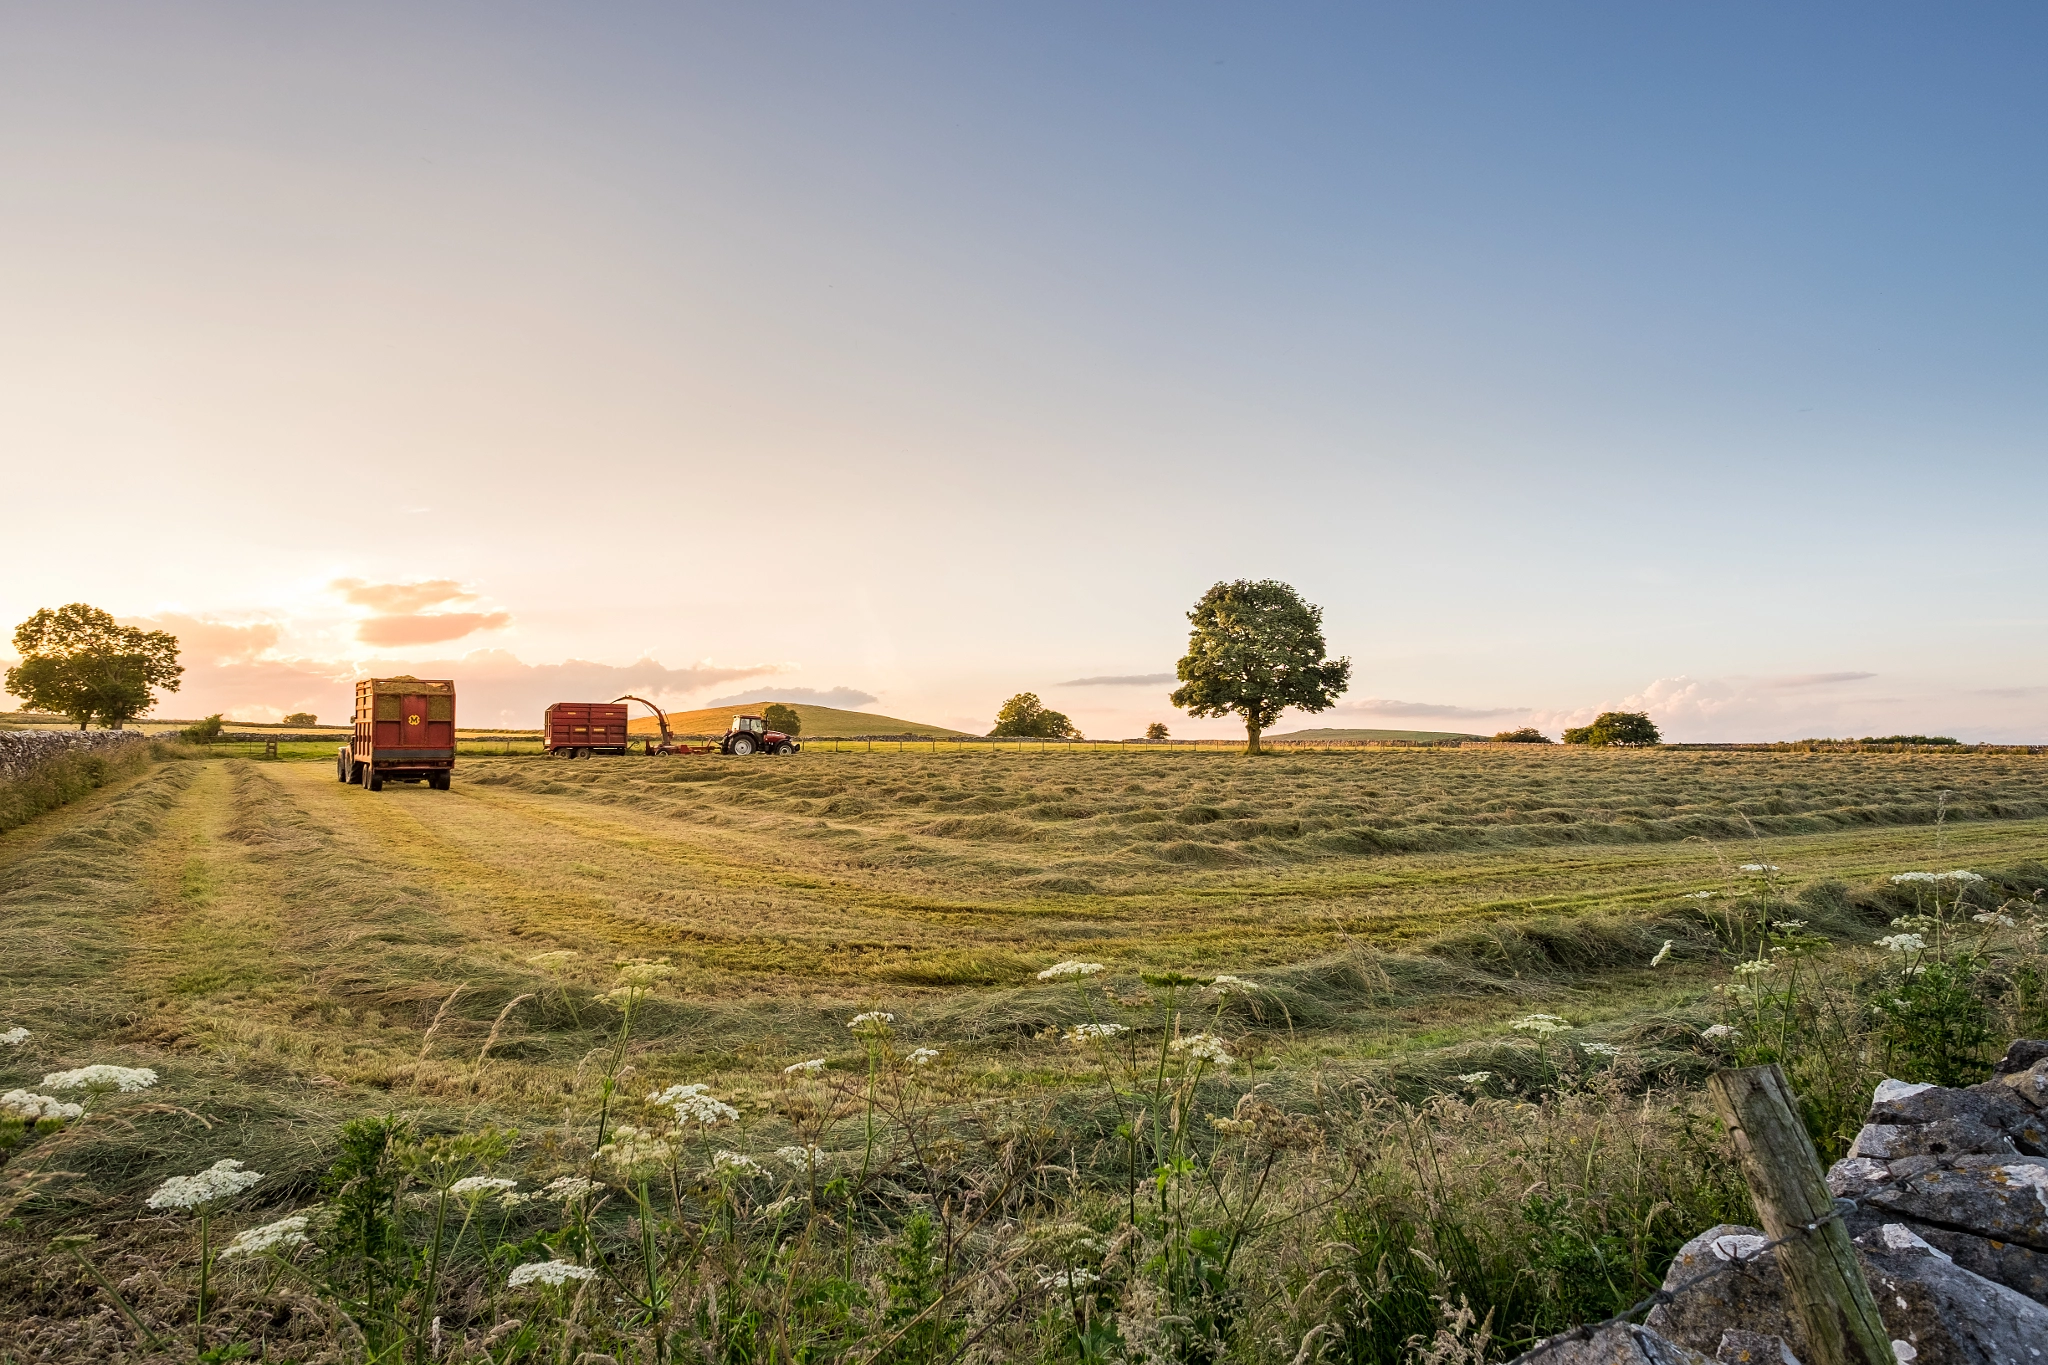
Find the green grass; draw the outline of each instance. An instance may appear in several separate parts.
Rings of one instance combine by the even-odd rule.
[[[864,1009],[893,1011],[902,1044],[943,1048],[946,1105],[1047,1105],[1074,1141],[1103,1123],[1086,1058],[1045,1035],[1089,1017],[1078,992],[1035,973],[1062,958],[1097,960],[1117,997],[1139,999],[1141,971],[1229,972],[1257,979],[1265,993],[1226,1005],[1219,1023],[1274,1100],[1312,1107],[1339,1093],[1428,1099],[1476,1069],[1537,1083],[1507,1021],[1535,1009],[1568,1016],[1586,1038],[1625,1045],[1643,1076],[1684,1084],[1713,1063],[1693,1038],[1725,963],[1702,891],[1730,892],[1741,861],[1775,862],[1793,890],[1839,883],[1809,913],[1841,943],[1863,942],[1894,912],[1884,877],[1909,868],[2037,865],[2048,845],[2047,759],[2029,755],[1429,751],[1308,752],[1272,757],[1145,751],[811,752],[786,760],[462,758],[451,793],[404,785],[375,794],[335,782],[325,745],[301,762],[208,757],[118,780],[0,839],[0,1027],[28,1026],[34,1038],[0,1055],[0,1089],[34,1084],[42,1072],[103,1061],[158,1068],[163,1106],[71,1139],[57,1181],[0,1240],[0,1281],[56,1229],[95,1228],[141,1267],[182,1233],[129,1221],[153,1184],[231,1152],[271,1175],[260,1200],[275,1210],[306,1202],[346,1117],[399,1111],[437,1132],[500,1124],[528,1132],[533,1163],[593,1111],[594,1064],[618,1020],[602,999],[622,958],[666,958],[676,969],[648,1002],[629,1057],[633,1088],[701,1079],[742,1110],[753,1142],[788,1141],[797,1124],[782,1066],[822,1055],[832,1075],[856,1075],[862,1054],[845,1021]],[[95,1311],[92,1286],[23,1278],[15,1315]],[[1667,938],[1673,961],[1646,965]]]

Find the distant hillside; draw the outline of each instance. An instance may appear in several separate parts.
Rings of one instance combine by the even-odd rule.
[[[1412,742],[1458,740],[1480,740],[1488,737],[1466,733],[1413,730],[1327,728],[1318,728],[1280,733],[1268,733],[1264,738],[1276,740],[1329,741],[1405,741]]]
[[[962,736],[960,731],[872,713],[840,709],[804,703],[785,703],[803,719],[799,738],[830,738],[862,735],[901,734],[937,737]],[[724,734],[729,727],[733,715],[762,713],[768,702],[668,713],[674,734]],[[628,724],[632,735],[659,735],[656,719],[637,704],[628,703],[634,718]]]

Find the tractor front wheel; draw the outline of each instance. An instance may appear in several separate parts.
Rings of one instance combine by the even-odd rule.
[[[774,751],[777,756],[790,756],[795,752],[794,747],[790,744],[785,742],[778,745]]]

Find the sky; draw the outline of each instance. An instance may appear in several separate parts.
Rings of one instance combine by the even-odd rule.
[[[638,691],[682,707],[787,695],[981,732],[1010,694],[1030,689],[1096,736],[1230,734],[1167,703],[1192,603],[1219,579],[1280,578],[1322,608],[1331,653],[1353,660],[1353,685],[1337,708],[1280,723],[1489,732],[1645,708],[1674,740],[1939,732],[1973,740],[2048,741],[2048,610],[2038,521],[2048,501],[2048,9],[2024,4],[588,4],[116,5],[0,6],[0,470],[11,497],[0,549],[0,625],[73,600],[178,633],[189,672],[159,715],[342,716],[355,675],[399,671],[458,679],[467,723],[537,725],[542,706]]]

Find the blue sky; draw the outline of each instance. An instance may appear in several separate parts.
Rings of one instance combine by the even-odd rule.
[[[2044,504],[2048,11],[2024,6],[621,6],[77,6],[0,16],[0,448],[53,497],[93,507],[94,536],[53,515],[0,546],[0,616],[77,598],[182,630],[195,670],[170,712],[336,710],[355,669],[438,662],[485,679],[504,718],[624,676],[682,703],[778,686],[868,694],[887,713],[983,729],[1005,695],[1030,687],[1099,734],[1227,729],[1174,716],[1158,684],[1068,684],[1171,671],[1194,597],[1219,577],[1282,577],[1324,606],[1332,648],[1355,659],[1353,694],[1321,723],[1487,730],[1646,706],[1679,738],[1926,731],[2005,739],[2048,737],[2048,615],[2033,521]],[[348,586],[447,582],[392,618]]]

